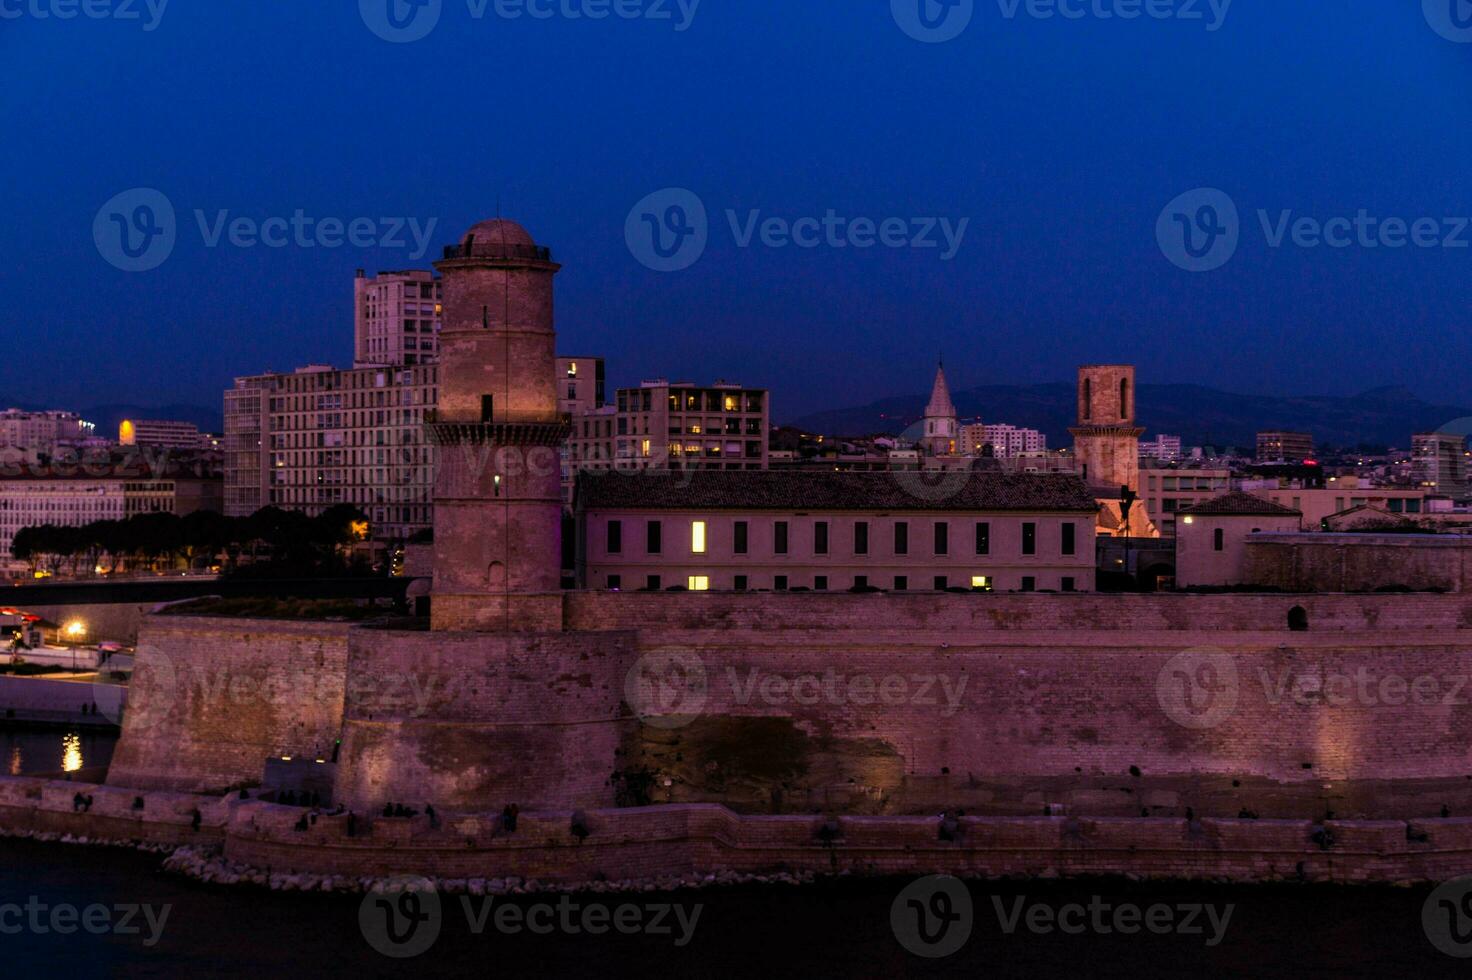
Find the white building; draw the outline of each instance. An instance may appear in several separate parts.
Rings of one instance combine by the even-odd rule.
[[[0,412],[0,448],[18,450],[24,452],[49,451],[59,444],[67,444],[80,442],[95,436],[95,425],[84,421],[75,413],[60,411],[42,411],[38,412],[9,409]]]
[[[1047,439],[1039,430],[1015,427],[1007,424],[990,424],[974,423],[961,427],[961,438],[964,454],[973,456],[982,455],[987,444],[992,447],[992,455],[999,459],[1014,459],[1026,454],[1036,454],[1045,453],[1047,449]]]
[[[1153,459],[1168,462],[1178,461],[1183,457],[1182,437],[1162,434],[1152,440],[1140,442],[1139,452],[1140,458]]]
[[[419,270],[380,273],[371,279],[360,269],[355,280],[354,297],[355,344],[354,359],[357,366],[381,365],[412,366],[432,361],[437,357],[442,316],[442,286],[431,271]]]
[[[211,440],[207,434],[201,432],[195,424],[181,421],[153,420],[125,420],[120,423],[119,445],[168,449],[191,450],[209,448]]]

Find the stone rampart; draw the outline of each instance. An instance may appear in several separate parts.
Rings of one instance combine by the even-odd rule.
[[[140,638],[121,737],[109,772],[108,783],[132,788],[202,791],[260,782],[267,757],[330,757],[341,734],[349,625],[179,616],[152,616]]]

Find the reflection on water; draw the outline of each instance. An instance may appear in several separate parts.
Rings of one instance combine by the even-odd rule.
[[[6,760],[4,770],[10,775],[68,772],[75,772],[85,768],[105,767],[110,763],[117,740],[117,734],[58,730],[34,730],[23,728],[0,729],[0,759]]]

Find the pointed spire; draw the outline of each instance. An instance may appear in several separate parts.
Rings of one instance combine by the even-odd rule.
[[[939,365],[931,397],[925,412],[926,418],[954,418],[958,414],[952,400],[944,370],[943,358]]]

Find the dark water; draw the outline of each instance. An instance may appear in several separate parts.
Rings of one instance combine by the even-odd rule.
[[[117,734],[80,730],[0,727],[0,774],[11,775],[70,772],[86,768],[105,767],[110,763],[117,740]]]
[[[158,858],[128,852],[0,840],[0,949],[8,976],[237,976],[264,978],[302,975],[567,977],[578,976],[696,977],[700,976],[819,977],[839,976],[1090,977],[1327,977],[1466,976],[1469,961],[1450,958],[1430,946],[1420,922],[1428,889],[1148,885],[1111,881],[970,886],[976,921],[969,941],[950,958],[927,961],[904,950],[891,924],[891,905],[908,880],[845,880],[803,888],[753,887],[625,896],[572,896],[581,906],[674,903],[703,906],[688,944],[676,946],[675,935],[602,935],[469,930],[458,896],[442,896],[442,931],[428,951],[414,959],[392,960],[371,949],[359,920],[361,898],[293,895],[203,885],[157,872]],[[1004,933],[994,912],[993,895],[1009,910],[1018,897],[1055,907],[1098,900],[1114,904],[1234,907],[1219,944],[1209,948],[1210,925],[1203,934],[1080,935]],[[155,946],[147,946],[152,928],[140,913],[138,935],[57,935],[27,927],[6,935],[5,902],[23,904],[32,898],[47,909],[135,904],[170,908]],[[528,913],[536,899],[517,898],[517,913]]]

